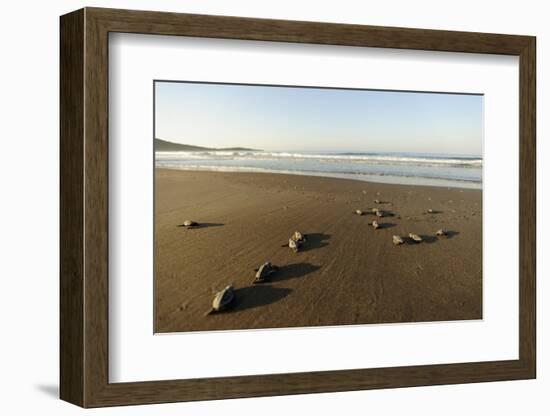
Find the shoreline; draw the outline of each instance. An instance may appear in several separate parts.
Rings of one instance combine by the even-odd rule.
[[[237,173],[155,168],[155,333],[220,330],[306,327],[415,322],[462,321],[482,318],[482,191],[471,189],[390,184],[314,176],[262,173]],[[237,302],[231,310],[206,317],[203,313],[212,305],[213,293],[230,284],[234,284]],[[382,228],[375,230],[369,224],[376,216],[354,216],[353,210],[372,208],[374,198],[389,203],[379,205],[389,216],[379,219]],[[253,285],[254,269],[267,260],[281,267],[269,283]],[[295,253],[281,246],[296,229],[309,236],[303,251]],[[406,236],[410,231],[425,237],[424,243],[393,246],[392,235]],[[178,227],[187,218],[205,225],[194,230]],[[435,238],[433,233],[441,227],[450,231],[449,237]],[[433,214],[425,214],[428,208],[433,209]]]
[[[238,168],[224,167],[214,168],[203,168],[163,165],[155,165],[155,169],[161,169],[198,172],[244,173],[292,175],[310,177],[317,177],[352,180],[369,183],[375,183],[393,185],[418,186],[463,189],[483,190],[483,186],[482,182],[452,179],[411,176],[363,174],[353,174],[330,172],[297,171],[285,170],[276,170],[240,167]]]

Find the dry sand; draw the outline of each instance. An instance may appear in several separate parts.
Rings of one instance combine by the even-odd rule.
[[[341,179],[277,174],[204,172],[156,169],[155,296],[155,332],[162,332],[380,323],[482,319],[482,191],[473,190],[382,184]],[[237,300],[232,310],[207,316],[215,292],[228,284],[234,284]],[[269,283],[252,285],[256,268],[266,261],[270,261],[281,268]],[[303,251],[296,253],[282,246],[297,229],[309,237]],[[392,235],[407,236],[410,231],[425,237],[423,243],[393,246]],[[373,206],[390,212],[393,216],[378,218],[370,214],[362,216],[354,215],[356,209],[366,210]],[[178,227],[186,218],[200,222],[203,226],[193,229]],[[433,235],[440,227],[450,231],[449,237],[437,238]],[[368,223],[377,218],[382,227],[375,231]],[[374,204],[374,198],[391,204]],[[433,214],[424,213],[431,207]]]

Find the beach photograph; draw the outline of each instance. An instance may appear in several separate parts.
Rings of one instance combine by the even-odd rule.
[[[478,320],[483,318],[482,251],[483,95],[476,94],[176,81],[154,81],[154,333],[405,323]]]

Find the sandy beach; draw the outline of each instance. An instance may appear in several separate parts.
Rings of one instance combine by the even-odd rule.
[[[155,224],[155,332],[167,332],[287,327],[482,319],[482,192],[478,190],[383,184],[321,177],[260,173],[234,173],[156,169]],[[214,293],[233,283],[236,296],[234,307],[225,312],[204,316],[211,306]],[[256,268],[268,260],[281,268],[268,283],[252,285]],[[296,229],[308,236],[302,251],[295,253],[283,246]],[[407,236],[411,232],[423,236],[424,243],[393,246],[392,235]],[[356,209],[367,210],[373,207],[386,211],[388,216],[377,218],[371,214],[360,216],[353,214]],[[188,218],[202,225],[193,229],[178,227]],[[436,238],[433,233],[440,228],[449,230],[448,236]],[[376,231],[370,224],[374,218],[382,225]]]

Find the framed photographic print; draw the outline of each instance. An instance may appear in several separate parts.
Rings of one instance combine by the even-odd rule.
[[[61,399],[88,407],[527,379],[536,376],[535,291],[535,37],[90,8],[61,16]]]

